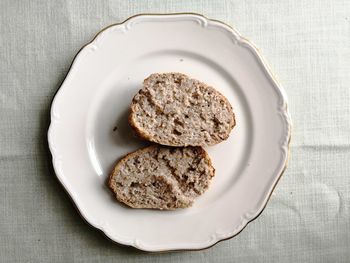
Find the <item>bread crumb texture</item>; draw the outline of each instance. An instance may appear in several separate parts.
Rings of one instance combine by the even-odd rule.
[[[129,120],[130,124],[141,138],[161,144],[171,146],[207,146],[216,144],[228,138],[231,131],[236,124],[234,115],[231,104],[223,95],[213,88],[199,81],[180,73],[164,73],[160,74],[156,73],[151,75],[144,80],[143,87],[134,97],[131,106]]]
[[[136,151],[126,156],[119,161],[110,176],[109,182],[109,186],[115,194],[117,199],[127,205],[134,208],[142,208],[163,209],[170,210],[178,208],[185,208],[192,205],[194,199],[206,191],[215,172],[208,154],[200,147],[169,147],[158,145],[154,145]]]

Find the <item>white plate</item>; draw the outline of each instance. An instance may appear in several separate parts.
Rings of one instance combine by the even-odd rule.
[[[121,244],[129,245],[147,251],[156,251],[206,248],[221,240],[229,238],[240,232],[248,222],[256,218],[265,206],[274,187],[286,166],[290,133],[290,119],[287,111],[285,95],[272,76],[255,47],[226,24],[195,14],[173,14],[169,15],[137,15],[120,24],[110,26],[103,30],[78,53],[66,78],[53,100],[51,112],[51,123],[48,135],[55,173],[74,201],[82,216],[93,226],[101,230],[111,239]],[[142,209],[131,209],[119,204],[106,186],[106,180],[115,161],[125,154],[141,147],[144,143],[133,137],[127,122],[128,106],[133,96],[141,87],[143,79],[152,73],[173,71],[185,73],[215,87],[229,99],[236,114],[237,124],[228,140],[207,149],[216,169],[216,175],[208,191],[198,199],[191,208],[174,211],[158,211]]]

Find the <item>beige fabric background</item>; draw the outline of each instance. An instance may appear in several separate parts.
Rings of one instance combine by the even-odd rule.
[[[28,1],[0,0],[0,205],[0,262],[203,262],[350,262],[350,9],[350,1],[343,0],[265,1],[212,0],[202,1],[189,0],[157,1],[54,1]],[[112,23],[119,22],[134,14],[150,12],[181,12],[185,11],[201,13],[211,18],[218,19],[232,25],[258,46],[286,91],[289,98],[289,108],[294,121],[289,168],[280,181],[267,207],[259,218],[247,226],[241,234],[210,249],[198,252],[185,252],[150,254],[119,246],[106,239],[103,234],[87,225],[80,217],[53,172],[46,140],[46,134],[49,122],[48,114],[51,100],[64,77],[76,52],[102,28]]]

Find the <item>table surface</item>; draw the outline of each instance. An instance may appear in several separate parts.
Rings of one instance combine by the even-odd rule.
[[[25,1],[1,0],[0,5],[0,221],[0,262],[116,262],[335,262],[349,262],[350,248],[350,70],[350,1],[305,1],[242,1],[196,0],[150,1]],[[110,24],[122,21],[132,15],[140,13],[164,13],[169,12],[194,12],[203,14],[210,18],[221,20],[235,27],[258,46],[288,95],[289,107],[293,122],[291,153],[288,169],[282,177],[266,208],[259,218],[251,223],[235,238],[220,243],[209,249],[197,252],[147,253],[112,243],[102,233],[86,224],[75,209],[70,199],[54,175],[47,145],[46,133],[48,128],[50,103],[66,74],[73,58],[82,45],[88,42],[101,29]]]

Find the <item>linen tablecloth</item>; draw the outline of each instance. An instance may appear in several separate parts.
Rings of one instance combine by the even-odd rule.
[[[0,0],[0,244],[0,262],[274,262],[350,262],[350,12],[350,0],[268,1],[209,0],[205,1],[188,0],[158,1],[28,1]],[[209,249],[196,252],[179,252],[155,254],[146,253],[112,243],[102,233],[86,224],[75,209],[70,199],[54,175],[48,150],[46,133],[49,123],[50,102],[68,70],[74,56],[83,44],[87,43],[100,30],[110,24],[122,21],[128,17],[140,13],[164,13],[169,12],[195,12],[230,24],[257,45],[288,95],[293,125],[289,166],[276,188],[266,208],[259,218],[248,225],[241,234],[230,240],[222,242]]]

